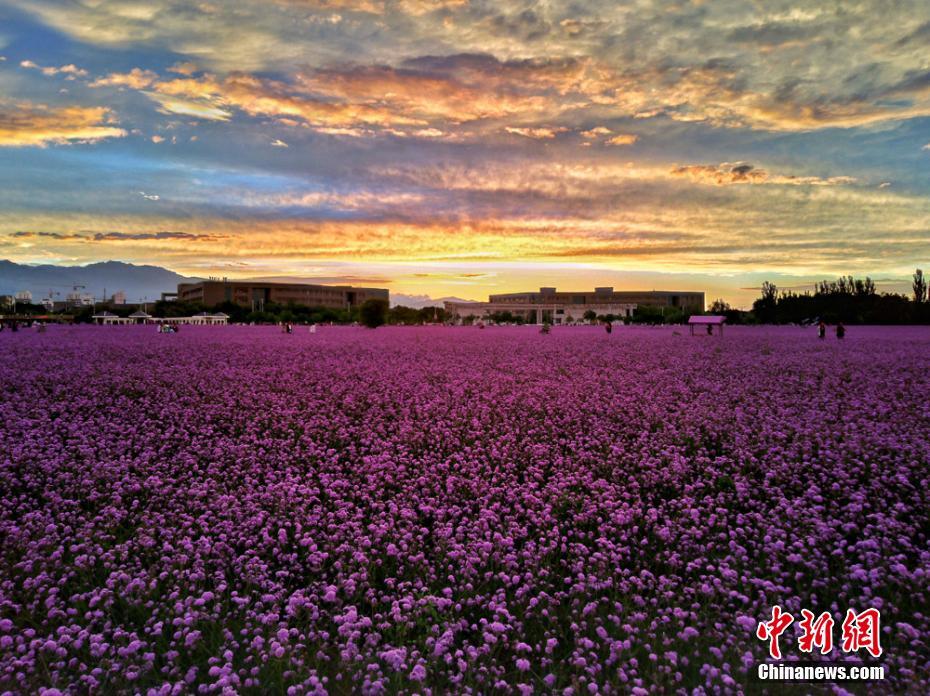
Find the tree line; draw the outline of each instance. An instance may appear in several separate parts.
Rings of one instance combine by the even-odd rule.
[[[897,293],[878,292],[873,280],[868,277],[861,279],[849,275],[833,280],[824,280],[816,284],[813,290],[799,293],[791,290],[781,290],[773,283],[766,281],[761,285],[761,296],[754,301],[751,312],[735,310],[722,300],[716,300],[709,309],[709,313],[726,315],[729,323],[763,323],[770,324],[807,323],[822,320],[828,323],[865,324],[930,324],[930,306],[927,280],[921,269],[916,269],[912,277],[912,293],[910,297]]]
[[[401,306],[389,307],[387,300],[371,299],[359,305],[346,308],[337,308],[291,304],[265,303],[262,310],[255,310],[230,302],[224,302],[211,306],[206,306],[200,303],[179,301],[158,301],[147,305],[147,312],[153,316],[170,318],[192,316],[205,311],[215,313],[221,312],[227,314],[231,323],[278,324],[282,323],[301,324],[361,324],[374,327],[385,324],[414,325],[446,321],[449,317],[442,307],[428,307],[417,309]],[[74,321],[90,323],[94,314],[103,311],[101,306],[76,308],[71,311]],[[105,310],[124,318],[138,309],[139,305],[107,305]],[[45,309],[40,305],[36,308],[44,313]]]

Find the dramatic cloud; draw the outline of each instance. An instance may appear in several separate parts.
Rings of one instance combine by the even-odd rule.
[[[410,0],[391,4],[378,0],[211,4],[158,0],[143,7],[130,0],[63,4],[49,0],[16,0],[16,4],[48,24],[84,42],[112,47],[141,46],[164,49],[192,60],[176,62],[185,76],[195,73],[198,62],[226,73],[314,63],[306,79],[353,99],[388,93],[416,103],[418,80],[459,78],[478,71],[488,82],[473,101],[477,111],[507,111],[526,97],[508,92],[522,66],[529,66],[529,92],[539,87],[540,64],[551,63],[550,85],[562,101],[598,105],[617,116],[664,117],[682,121],[707,121],[721,126],[795,130],[855,126],[930,114],[930,103],[919,51],[911,50],[929,24],[925,9],[890,8],[877,0],[839,8],[754,10],[734,1],[702,3],[645,2],[633,9],[623,4],[592,5],[589,16],[568,4],[522,8],[451,1]],[[359,69],[345,75],[328,70],[341,59],[357,62]],[[477,59],[449,61],[453,48]],[[404,46],[417,46],[423,58],[412,58]],[[487,69],[494,56],[506,56],[493,71]]]
[[[606,140],[606,143],[610,145],[616,145],[620,146],[625,145],[630,145],[634,143],[638,140],[638,136],[631,134],[619,134]]]
[[[755,168],[752,164],[742,163],[724,163],[717,165],[689,165],[676,167],[671,170],[672,175],[686,177],[701,183],[709,183],[722,186],[734,184],[772,184],[822,186],[831,186],[855,183],[855,178],[847,176],[837,176],[824,178],[812,176],[780,175],[771,175],[766,170]]]
[[[143,89],[149,86],[158,79],[158,75],[153,71],[134,68],[129,73],[112,73],[104,77],[99,78],[90,83],[90,87],[94,88],[111,86],[124,87],[128,87],[134,89]]]
[[[602,126],[598,126],[581,132],[580,135],[587,139],[595,139],[604,136],[611,135],[612,131],[608,128]]]
[[[99,232],[84,230],[79,232],[69,233],[41,231],[16,231],[8,234],[11,238],[20,239],[40,239],[44,238],[60,241],[98,242],[105,241],[155,241],[170,240],[193,241],[217,241],[227,238],[222,234],[201,234],[185,232],[167,231],[145,232],[123,232],[113,231]]]
[[[108,138],[122,137],[126,135],[125,131],[114,124],[112,114],[108,109],[101,107],[54,107],[30,104],[0,104],[0,147],[46,146],[50,144],[61,144],[73,142],[91,142]]]
[[[102,232],[94,233],[92,237],[93,241],[131,241],[164,240],[203,241],[214,241],[224,238],[219,235],[207,235],[176,232],[160,231],[162,232],[146,233]]]
[[[63,236],[3,237],[4,254],[27,260],[119,257],[202,268],[363,260],[367,263],[481,264],[573,264],[672,271],[684,266],[734,274],[742,268],[815,272],[823,270],[899,275],[928,256],[930,76],[924,48],[930,32],[930,6],[864,0],[848,3],[645,0],[589,3],[435,0],[233,0],[229,2],[9,0],[17,21],[3,28],[0,95],[0,210],[12,217],[5,229],[51,230]],[[166,237],[166,229],[198,238]]]
[[[567,128],[557,128],[537,127],[533,128],[521,127],[506,127],[505,131],[509,133],[519,135],[525,137],[537,139],[552,139],[559,133],[565,132]]]

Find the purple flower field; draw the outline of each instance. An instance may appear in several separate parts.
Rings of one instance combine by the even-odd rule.
[[[850,658],[839,650],[839,626],[847,609],[880,608],[887,681],[877,690],[930,691],[930,330],[852,327],[845,341],[817,341],[814,329],[732,327],[719,339],[667,328],[556,328],[546,337],[533,328],[323,328],[286,335],[271,327],[186,328],[176,335],[158,335],[152,327],[52,327],[46,332],[0,332],[0,693],[478,693],[686,693],[758,691],[754,666],[768,658],[768,645],[754,634],[776,603],[799,618],[801,608],[831,612],[837,624],[833,661]],[[798,651],[796,621],[780,639],[785,659],[811,659]]]

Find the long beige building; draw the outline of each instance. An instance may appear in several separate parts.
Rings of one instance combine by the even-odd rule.
[[[261,309],[266,304],[290,304],[337,309],[347,309],[361,304],[369,299],[389,300],[389,291],[385,289],[294,283],[218,280],[179,284],[177,294],[178,301],[199,303],[207,307],[212,307],[224,302],[231,302],[241,306]]]
[[[488,302],[474,302],[446,301],[445,308],[458,323],[466,319],[487,320],[497,314],[508,312],[528,323],[537,324],[547,323],[562,324],[583,322],[585,313],[592,310],[598,315],[612,315],[616,317],[631,317],[637,306],[669,307],[698,312],[703,311],[705,306],[704,292],[682,291],[616,291],[611,287],[601,287],[591,291],[570,292],[560,291],[553,287],[542,287],[539,292],[512,293],[491,295]]]

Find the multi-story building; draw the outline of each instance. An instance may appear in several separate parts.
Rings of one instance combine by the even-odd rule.
[[[598,316],[630,317],[637,306],[670,307],[695,312],[703,312],[705,299],[703,292],[683,291],[616,291],[611,287],[599,287],[593,291],[571,292],[561,292],[553,287],[542,287],[539,292],[512,293],[491,295],[488,302],[467,302],[449,301],[445,303],[445,308],[458,322],[467,317],[487,319],[493,316],[508,313],[529,323],[538,324],[545,323],[560,324],[582,322],[586,313],[593,311]]]
[[[68,307],[73,307],[92,306],[94,303],[94,296],[89,293],[82,293],[74,291],[67,294],[66,301]]]
[[[209,308],[224,302],[231,302],[241,306],[260,310],[267,304],[290,304],[337,309],[346,309],[357,306],[370,299],[390,300],[388,289],[365,288],[348,286],[331,286],[312,284],[221,280],[210,280],[200,282],[178,284],[177,301],[199,303]]]
[[[31,292],[26,290],[23,290],[16,293],[15,296],[16,302],[21,303],[27,303],[32,304],[33,296]]]

